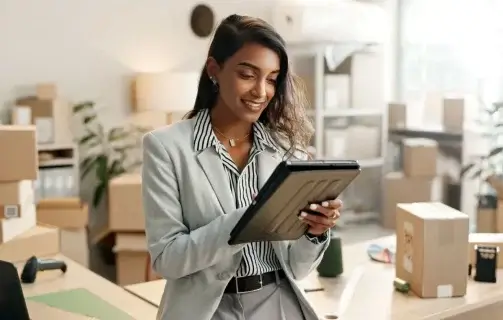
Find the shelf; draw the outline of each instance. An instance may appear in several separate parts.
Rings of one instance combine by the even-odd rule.
[[[74,145],[70,144],[39,144],[37,147],[38,151],[40,152],[47,151],[66,150],[72,150],[76,147]]]
[[[39,162],[39,168],[55,167],[70,166],[74,166],[75,164],[75,160],[72,158],[63,158],[59,159],[53,159]]]

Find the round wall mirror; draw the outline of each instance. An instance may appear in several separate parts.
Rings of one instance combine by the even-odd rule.
[[[213,11],[209,6],[203,4],[199,4],[193,9],[191,13],[190,22],[191,28],[194,34],[199,37],[204,38],[208,37],[212,33],[215,21],[215,17]]]

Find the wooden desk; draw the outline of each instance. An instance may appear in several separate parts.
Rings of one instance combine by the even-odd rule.
[[[62,255],[59,255],[51,258],[65,261],[68,267],[67,273],[63,275],[59,270],[39,272],[34,284],[23,284],[23,292],[26,297],[73,289],[82,288],[86,289],[138,320],[152,320],[156,318],[157,308],[132,294],[111,282],[110,282]],[[24,264],[17,265],[20,273]]]
[[[351,245],[345,246],[343,252],[345,273],[337,278],[319,278],[316,271],[298,283],[305,289],[324,288],[324,291],[312,292],[305,294],[320,317],[337,312],[341,295],[353,271],[358,269],[363,270],[363,274],[343,320],[351,320],[370,319],[377,320],[415,320],[419,319],[438,320],[442,319],[455,320],[490,319],[498,319],[496,313],[503,314],[503,284],[486,284],[470,281],[467,295],[461,298],[441,299],[423,299],[394,292],[392,284],[394,277],[394,270],[393,266],[370,261],[366,252],[369,243],[390,243],[395,239],[391,236]],[[165,283],[164,279],[151,282],[126,286],[127,290],[154,305],[159,306]],[[499,271],[498,277],[503,280],[503,271]]]

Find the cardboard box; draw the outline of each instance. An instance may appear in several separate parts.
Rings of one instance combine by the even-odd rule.
[[[474,265],[476,260],[476,253],[474,249],[475,245],[488,246],[496,246],[500,248],[500,251],[498,255],[498,259],[497,264],[498,268],[503,268],[503,233],[470,233],[469,236],[468,252],[469,260],[470,264]]]
[[[496,223],[497,211],[496,209],[488,208],[478,208],[477,210],[476,229],[478,233],[492,233],[496,232]]]
[[[0,156],[0,182],[8,182],[24,180],[37,180],[38,174],[38,159],[35,126],[0,125]],[[15,142],[15,148],[13,148],[13,142]]]
[[[499,233],[503,233],[503,200],[498,200],[497,208],[495,218],[495,232]]]
[[[41,199],[37,205],[37,222],[55,226],[62,229],[74,228],[77,229],[84,228],[88,225],[89,214],[88,205],[81,202],[79,198],[49,198],[45,199]]]
[[[60,229],[60,243],[61,253],[67,257],[75,261],[83,266],[88,267],[89,265],[89,246],[87,228],[79,228],[77,229]]]
[[[443,298],[465,296],[467,287],[467,275],[468,257],[466,249],[469,239],[469,219],[467,215],[441,203],[436,202],[401,204],[397,205],[396,228],[397,241],[395,265],[397,277],[409,283],[412,291],[421,298]]]
[[[400,203],[425,202],[434,201],[441,201],[443,194],[443,179],[439,177],[431,178],[407,177],[401,172],[392,172],[385,175],[383,183],[383,193],[381,217],[382,221],[382,225],[386,228],[394,229],[396,220],[396,206]]]
[[[31,111],[31,123],[36,126],[37,134],[37,143],[41,144],[60,143],[67,143],[72,141],[71,120],[71,108],[68,102],[62,99],[44,100],[33,97],[28,97],[20,99],[16,101],[16,106],[29,107]],[[12,119],[12,123],[18,123],[19,119]]]
[[[150,257],[147,248],[147,244],[145,234],[141,233],[117,233],[116,235],[114,251],[116,253],[117,283],[122,286],[159,279],[159,277],[152,271],[150,263]]]
[[[4,182],[0,182],[0,219],[5,218],[15,218],[20,216],[21,212],[20,204],[34,199],[34,188],[33,181],[27,180],[21,180],[23,181]]]
[[[58,97],[57,86],[53,83],[41,83],[36,86],[36,95],[38,99],[43,100],[54,100]]]
[[[132,173],[130,174],[125,174],[112,179],[109,184],[109,217],[108,226],[111,231],[145,231],[145,225],[142,204],[141,181],[141,173]]]
[[[33,197],[24,203],[20,205],[20,217],[0,220],[0,244],[7,242],[20,235],[32,228],[36,226],[36,207],[33,201]]]
[[[403,103],[389,103],[388,106],[388,125],[390,129],[402,129],[407,128],[408,123],[407,122],[407,105]]]
[[[437,175],[438,143],[434,140],[419,138],[408,138],[403,140],[403,170],[405,174],[410,177],[433,177]]]
[[[51,256],[60,253],[60,245],[59,230],[56,228],[44,226],[34,226],[34,227],[23,233],[0,245],[0,260],[12,262],[23,262],[27,260],[32,256],[43,257]]]
[[[452,132],[462,132],[463,130],[465,119],[465,99],[461,98],[447,98],[443,100],[443,112],[442,123],[445,131]]]

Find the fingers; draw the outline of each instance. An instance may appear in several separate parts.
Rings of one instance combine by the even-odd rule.
[[[342,204],[343,204],[341,200],[339,199],[334,199],[336,200],[331,200],[322,202],[321,204],[324,208],[325,207],[335,210],[338,210],[342,208]]]
[[[302,211],[299,216],[299,219],[305,222],[311,226],[314,227],[318,226],[322,226],[326,228],[331,228],[335,225],[337,218],[330,218],[326,216],[310,214],[304,211]]]
[[[331,207],[329,201],[325,201],[327,202],[323,202],[322,205],[312,204],[309,206],[309,210],[314,211],[320,213],[320,214],[330,218],[339,218],[340,214],[338,209]],[[340,207],[340,204],[337,205]]]

